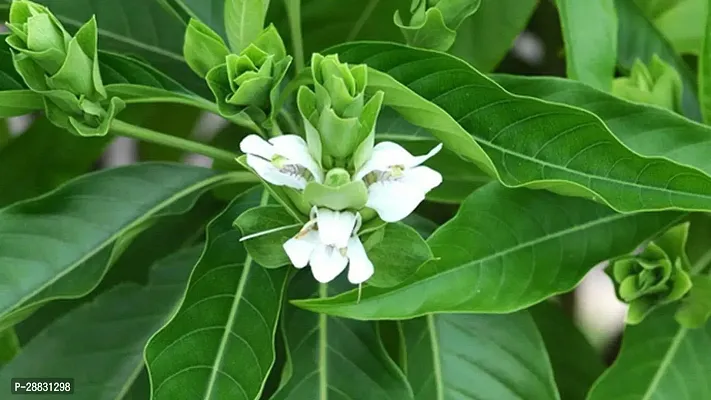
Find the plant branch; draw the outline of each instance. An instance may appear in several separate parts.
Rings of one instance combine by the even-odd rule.
[[[297,74],[305,67],[304,58],[303,39],[301,25],[301,0],[285,0],[289,22],[290,31],[292,42],[292,49],[296,71]]]
[[[201,143],[169,135],[131,124],[118,120],[114,120],[111,125],[111,129],[114,133],[144,141],[162,145],[198,154],[204,155],[213,159],[233,163],[238,155],[234,153]]]

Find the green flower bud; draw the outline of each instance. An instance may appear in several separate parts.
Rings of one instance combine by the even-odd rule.
[[[10,10],[10,21],[6,24],[12,33],[6,39],[13,52],[13,62],[17,71],[30,89],[43,95],[46,114],[53,123],[75,134],[86,136],[98,136],[106,134],[111,121],[119,111],[124,108],[124,102],[117,98],[113,98],[106,102],[107,96],[100,74],[98,60],[96,20],[93,18],[78,30],[74,37],[68,34],[56,17],[45,7],[28,1],[19,0],[12,3]]]
[[[258,124],[266,121],[271,112],[271,105],[275,103],[277,94],[276,90],[286,73],[291,62],[291,57],[286,55],[286,51],[282,40],[275,28],[271,25],[261,33],[259,37],[239,54],[226,54],[223,63],[213,67],[207,72],[205,78],[216,99],[219,111],[224,117],[231,117],[246,111]],[[212,61],[225,52],[223,48],[219,45],[214,45]],[[202,32],[203,37],[209,38],[214,44],[215,38]]]
[[[394,22],[401,30],[408,44],[416,47],[429,48],[444,51],[448,50],[453,44],[456,38],[456,31],[465,19],[475,13],[480,5],[480,1],[474,0],[413,0],[410,9],[412,15],[408,25],[404,23],[398,9],[394,15]]]
[[[373,147],[375,123],[382,104],[383,92],[377,92],[366,104],[365,99],[365,90],[367,83],[367,67],[363,65],[351,66],[340,62],[337,55],[324,56],[314,53],[311,66],[315,92],[306,87],[300,88],[297,98],[298,107],[304,121],[310,151],[315,159],[319,160],[327,170],[334,167],[347,168],[354,172],[369,157]]]
[[[656,308],[662,305],[677,301],[683,298],[691,288],[692,284],[688,273],[690,264],[684,250],[688,228],[688,222],[671,229],[646,247],[641,254],[620,258],[612,263],[612,275],[618,286],[618,296],[630,305],[626,319],[629,324],[638,324]]]
[[[630,72],[630,76],[614,79],[612,93],[619,97],[636,102],[654,105],[677,112],[681,111],[682,82],[678,73],[673,67],[661,60],[658,56],[654,55],[648,65],[643,64],[640,60],[636,60]]]

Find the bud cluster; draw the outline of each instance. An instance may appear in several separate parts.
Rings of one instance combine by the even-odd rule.
[[[187,62],[193,71],[205,79],[215,98],[220,115],[229,118],[244,112],[252,118],[256,123],[263,124],[268,121],[277,92],[276,90],[283,79],[291,63],[292,58],[286,54],[284,43],[273,25],[268,26],[249,44],[236,54],[231,51],[220,36],[204,24],[194,19],[189,23],[185,38],[184,53]]]
[[[95,18],[91,19],[72,36],[65,29],[55,16],[45,7],[29,1],[17,0],[12,3],[7,26],[11,33],[6,39],[12,50],[15,68],[30,89],[42,95],[45,103],[47,117],[55,124],[75,134],[86,136],[98,136],[105,135],[113,118],[125,107],[124,101],[115,97],[109,100],[101,78],[98,60],[97,37],[97,27]]]

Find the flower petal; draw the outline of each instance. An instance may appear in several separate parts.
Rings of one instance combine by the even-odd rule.
[[[292,238],[283,244],[283,248],[294,266],[299,269],[303,268],[307,265],[315,247],[320,244],[318,234],[314,231],[309,231],[304,237],[298,238]]]
[[[443,144],[441,142],[426,154],[421,156],[416,156],[412,158],[410,164],[404,164],[408,168],[412,168],[418,166],[437,154],[443,148]]]
[[[372,276],[374,272],[374,267],[372,263],[369,259],[363,246],[360,240],[357,236],[352,236],[349,240],[348,245],[347,256],[349,260],[348,279],[352,284],[359,284],[364,282]]]
[[[316,246],[310,258],[310,264],[312,273],[315,279],[321,283],[325,283],[329,282],[335,278],[345,269],[348,262],[348,258],[342,255],[338,249],[336,249],[332,246],[322,245]]]
[[[397,165],[401,165],[407,168],[416,167],[435,155],[444,147],[441,143],[436,146],[429,152],[425,155],[419,156],[414,156],[401,146],[393,142],[385,141],[378,144],[374,147],[372,156],[355,175],[354,179],[362,179],[364,176],[373,171],[386,171],[392,166]]]
[[[424,166],[419,166],[405,171],[403,176],[398,180],[405,184],[417,187],[425,193],[426,193],[438,186],[442,183],[442,178],[441,174],[431,168]]]
[[[408,164],[413,157],[410,153],[401,146],[393,142],[385,141],[374,146],[371,157],[354,176],[354,180],[360,180],[372,171],[387,171],[391,165],[403,165]]]
[[[270,161],[275,153],[274,146],[259,136],[255,134],[251,134],[246,137],[240,142],[240,149],[243,153],[256,155]]]
[[[305,167],[313,175],[315,180],[320,183],[323,182],[323,172],[320,166],[313,158],[310,153],[306,142],[300,136],[291,134],[289,135],[283,135],[270,139],[270,141],[274,146],[276,154],[278,154],[286,158],[291,162]]]
[[[356,214],[346,211],[341,212],[319,207],[317,211],[317,221],[319,236],[322,244],[334,246],[339,249],[347,247],[349,239],[353,232],[357,219]]]
[[[263,179],[269,183],[274,185],[291,187],[302,191],[306,186],[306,180],[305,178],[280,172],[272,163],[252,154],[247,154],[247,164]]]
[[[378,214],[380,218],[386,222],[395,222],[401,220],[413,212],[418,205],[425,199],[425,193],[420,187],[397,180],[375,182],[368,188],[369,197],[366,206],[375,210]]]

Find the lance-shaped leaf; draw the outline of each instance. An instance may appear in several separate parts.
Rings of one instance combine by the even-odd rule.
[[[615,0],[618,19],[618,34],[617,59],[618,65],[630,71],[637,59],[647,65],[655,54],[663,60],[674,67],[679,73],[683,82],[682,110],[685,116],[694,120],[701,120],[695,77],[681,57],[677,54],[669,43],[635,3],[635,0]]]
[[[517,94],[535,97],[548,101],[567,104],[585,109],[597,115],[620,141],[634,151],[646,156],[662,157],[683,164],[692,166],[711,176],[711,159],[705,156],[711,151],[711,128],[691,121],[669,111],[630,102],[596,90],[578,82],[556,78],[520,77],[505,75],[495,75],[495,80],[506,89]]]
[[[553,373],[542,338],[529,314],[524,311],[506,315],[445,314],[429,316],[400,322],[400,327],[403,344],[402,366],[415,394],[415,400],[440,400],[460,398],[486,400],[529,398],[543,400],[560,398],[553,378]]]
[[[184,291],[191,270],[200,255],[201,246],[180,251],[154,264],[147,284],[143,286],[133,283],[121,284],[100,295],[89,303],[82,305],[59,318],[23,347],[21,354],[3,368],[0,374],[0,383],[10,385],[10,378],[18,376],[49,376],[74,378],[74,398],[92,400],[121,398],[132,385],[138,373],[143,367],[143,349],[150,336],[167,321]]]
[[[336,398],[344,398],[378,400],[404,400],[413,399],[413,394],[403,374],[389,357],[383,347],[377,332],[375,323],[334,318],[305,311],[292,306],[286,306],[282,321],[287,353],[287,362],[282,379],[283,384],[270,400],[324,400]],[[306,271],[301,271],[292,278],[289,288],[289,298],[299,298],[310,296],[326,296],[329,291],[350,286],[344,279],[338,279],[327,285],[320,284]]]
[[[181,398],[202,399],[233,399],[250,400],[259,398],[274,361],[274,337],[286,282],[286,269],[270,270],[259,266],[248,255],[240,242],[240,233],[231,224],[244,211],[260,204],[261,190],[255,188],[235,199],[229,207],[208,225],[206,247],[191,276],[185,296],[175,316],[148,343],[145,354],[151,381],[152,398],[157,400]]]
[[[264,27],[264,23],[267,11],[269,7],[269,0],[226,0],[224,3],[224,24],[228,41],[233,52],[238,53],[248,47],[259,35]]]
[[[36,297],[56,290],[56,285],[61,284],[67,287],[73,284],[72,275],[87,263],[99,262],[102,257],[108,258],[115,243],[141,230],[151,218],[163,214],[183,210],[192,205],[199,194],[216,185],[235,179],[231,174],[218,175],[207,169],[177,164],[148,163],[102,171],[80,177],[43,196],[21,202],[0,210],[0,275],[7,277],[0,281],[0,315],[4,316],[22,309]]]
[[[433,312],[468,312],[501,313],[522,309],[549,297],[572,289],[595,264],[610,258],[626,254],[680,218],[676,213],[617,214],[605,207],[583,199],[559,196],[543,191],[513,190],[491,183],[474,192],[462,205],[457,215],[427,239],[436,259],[421,267],[413,278],[394,288],[384,289],[365,286],[359,299],[357,289],[329,299],[297,301],[297,305],[310,310],[359,319],[394,319],[409,318]]]
[[[602,357],[574,324],[571,316],[567,315],[560,306],[551,302],[543,302],[533,307],[528,310],[536,324],[545,344],[553,369],[557,386],[563,400],[584,400],[589,389],[606,368],[603,362]]]
[[[425,128],[452,150],[494,176],[507,186],[549,189],[565,195],[574,195],[597,199],[620,211],[680,209],[711,209],[711,178],[694,169],[678,165],[663,159],[641,157],[621,144],[599,118],[587,111],[511,94],[462,61],[445,54],[384,43],[355,43],[330,49],[346,61],[366,63],[379,71],[369,70],[368,91],[385,91],[385,104],[394,108],[410,122]]]
[[[711,322],[698,329],[690,329],[680,326],[674,319],[675,306],[668,306],[651,315],[638,325],[625,327],[621,350],[615,362],[599,379],[588,395],[588,400],[600,400],[628,398],[635,399],[677,400],[682,392],[687,399],[703,399],[711,397],[711,386],[708,379],[711,366]]]
[[[617,21],[614,0],[581,1],[569,0],[556,0],[565,44],[565,54],[568,78],[579,80],[601,90],[607,91],[611,90],[612,80],[615,72],[617,43]]]

